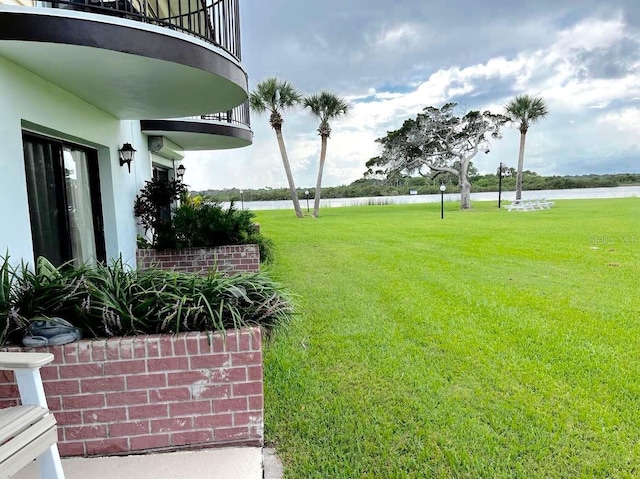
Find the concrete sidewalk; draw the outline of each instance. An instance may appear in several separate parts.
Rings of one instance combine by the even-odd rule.
[[[66,479],[107,479],[120,478],[155,479],[263,479],[263,453],[261,447],[238,447],[236,448],[204,449],[202,450],[129,456],[120,456],[85,458],[63,458],[62,463]],[[38,475],[37,466],[33,463],[15,475],[13,479],[36,479]]]

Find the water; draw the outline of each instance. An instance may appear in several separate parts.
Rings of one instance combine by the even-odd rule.
[[[620,187],[567,189],[559,190],[545,190],[523,191],[523,200],[550,199],[582,199],[640,197],[640,186],[622,186]],[[440,202],[440,194],[431,194],[429,195],[411,195],[321,199],[321,208],[372,205],[399,204],[416,204]],[[277,201],[244,201],[244,208],[252,210],[262,210],[293,209],[291,200],[279,200]],[[471,201],[498,201],[498,192],[484,192],[482,193],[471,193]],[[448,202],[460,202],[460,193],[456,192],[444,194],[444,200]],[[515,191],[502,192],[502,201],[509,202],[515,200]],[[306,201],[303,197],[300,201],[301,208],[306,212],[307,206]],[[309,199],[309,208],[313,210],[313,200]],[[241,207],[240,202],[236,202],[235,207]],[[230,203],[223,203],[223,207],[228,207]]]

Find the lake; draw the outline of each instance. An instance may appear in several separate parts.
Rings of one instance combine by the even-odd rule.
[[[622,186],[620,187],[567,189],[559,190],[545,190],[523,191],[523,200],[548,199],[584,199],[636,197],[640,196],[640,186]],[[440,194],[432,194],[428,195],[411,195],[321,199],[321,208],[372,205],[397,204],[411,204],[432,203],[440,201]],[[291,200],[280,200],[276,201],[244,201],[244,209],[255,210],[293,209]],[[498,201],[498,192],[484,192],[482,193],[471,193],[471,201]],[[444,200],[448,202],[459,202],[460,198],[459,192],[444,194]],[[515,191],[502,192],[502,201],[510,202],[515,199]],[[307,208],[307,203],[304,198],[300,198],[300,205],[304,212]],[[309,199],[309,208],[313,210],[313,199]],[[236,201],[235,206],[240,207],[242,202]],[[227,208],[230,204],[226,202],[222,205]]]

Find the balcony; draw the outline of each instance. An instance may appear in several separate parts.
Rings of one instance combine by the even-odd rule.
[[[253,140],[253,134],[250,127],[249,104],[245,103],[226,112],[166,120],[141,120],[141,131],[150,136],[163,136],[180,146],[187,151],[213,150],[239,148],[251,145]]]
[[[120,119],[165,118],[189,116],[230,110],[247,99],[247,78],[241,64],[239,0],[54,0],[46,3],[32,0],[0,0],[0,55]]]

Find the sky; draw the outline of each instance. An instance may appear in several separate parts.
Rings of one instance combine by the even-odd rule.
[[[261,81],[272,76],[289,81],[304,95],[327,90],[348,100],[348,116],[332,122],[323,181],[324,186],[346,185],[364,176],[366,162],[381,152],[376,141],[428,106],[441,107],[445,102],[457,101],[460,114],[474,110],[504,113],[504,105],[520,93],[542,97],[549,108],[548,117],[530,127],[526,142],[525,167],[544,175],[574,175],[640,171],[640,0],[541,0],[511,3],[503,0],[287,0],[241,0],[242,63],[248,74],[250,91]],[[185,181],[192,190],[243,188],[286,187],[287,183],[274,131],[268,124],[268,116],[252,113],[253,146],[233,150],[187,153]],[[283,133],[297,188],[315,187],[320,148],[317,121],[305,109],[285,112]],[[500,162],[516,168],[520,133],[515,125],[505,126],[502,139],[493,141],[489,152],[472,160],[481,173],[494,173]]]

